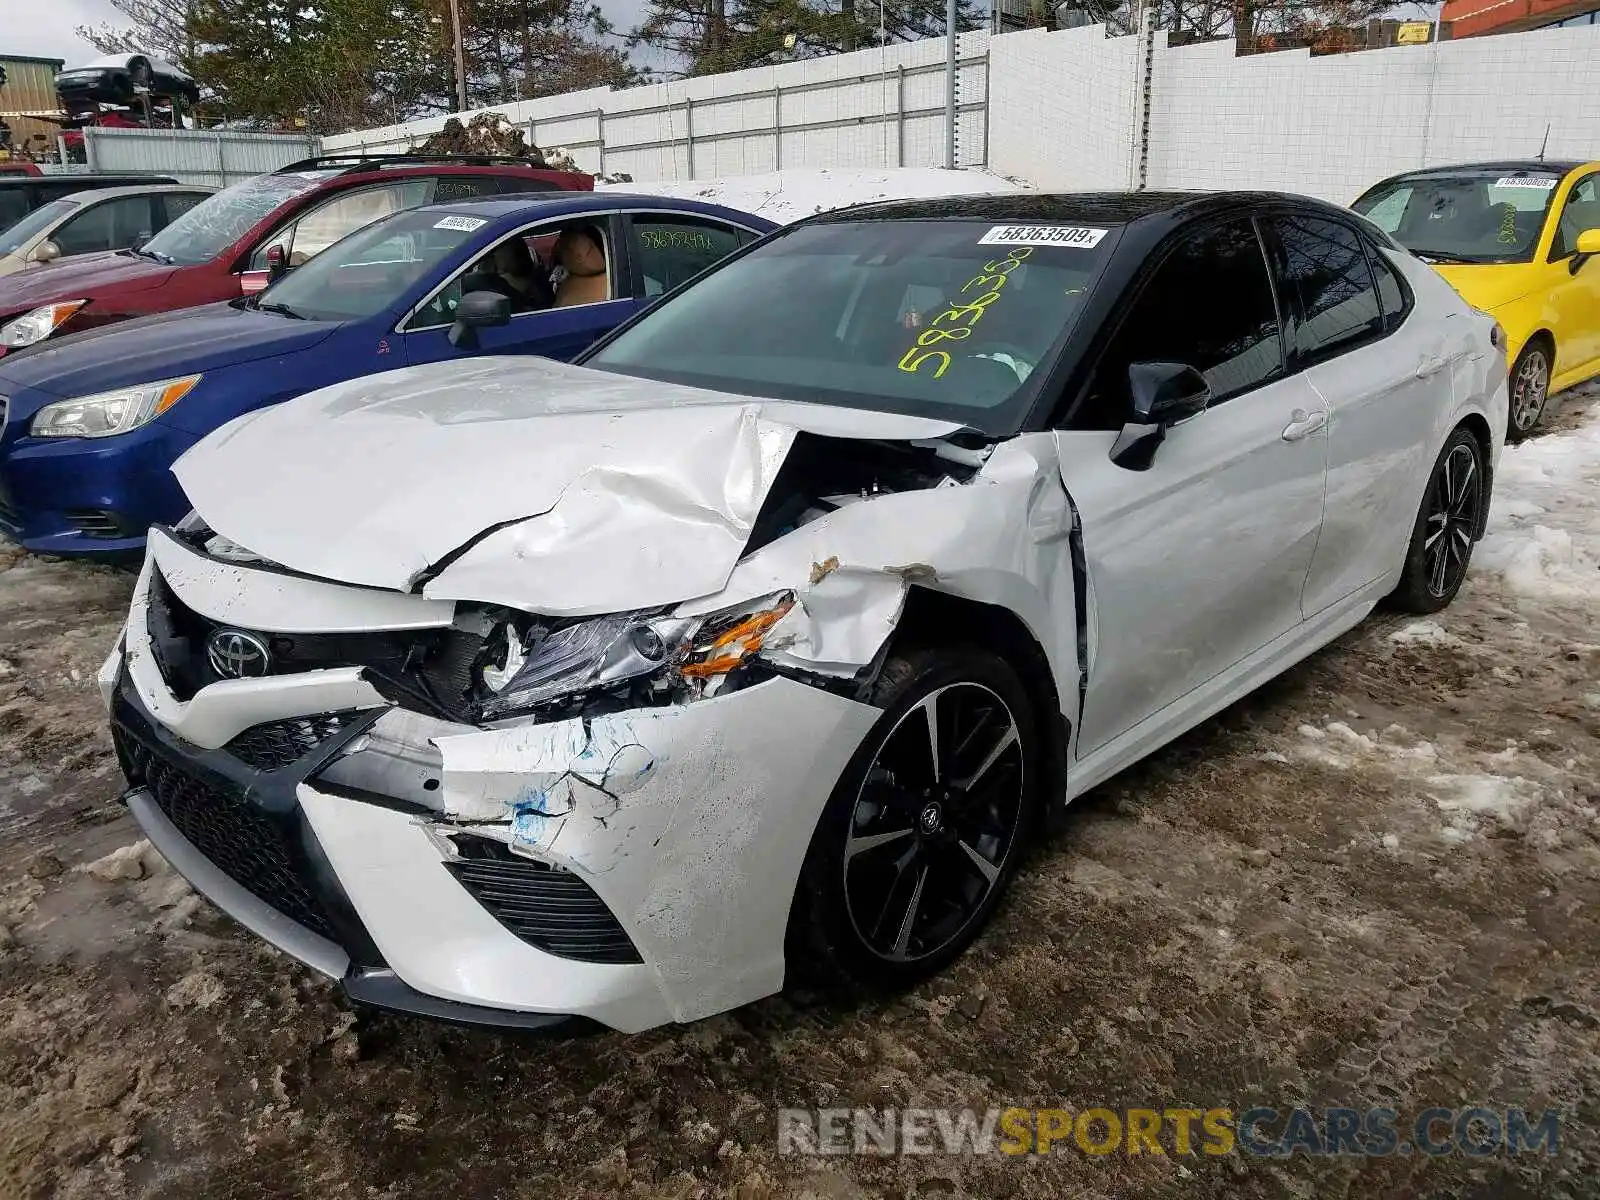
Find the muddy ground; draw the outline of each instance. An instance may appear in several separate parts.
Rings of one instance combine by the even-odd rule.
[[[1036,854],[988,935],[944,977],[901,998],[852,1009],[801,995],[778,998],[686,1028],[552,1042],[350,1013],[327,984],[232,925],[135,844],[92,680],[121,617],[132,579],[118,570],[44,561],[0,548],[0,1197],[416,1197],[926,1195],[1105,1197],[1595,1197],[1600,1192],[1600,608],[1591,589],[1516,590],[1501,573],[1476,568],[1457,603],[1431,623],[1381,615],[1075,807],[1064,832]],[[1566,1116],[1556,1157],[1312,1159],[1086,1156],[1068,1144],[1045,1159],[929,1156],[822,1159],[777,1155],[777,1106],[1290,1106],[1294,1104],[1559,1108]],[[1586,476],[1587,497],[1546,503],[1541,523],[1593,536],[1596,479]],[[1600,420],[1600,394],[1569,402],[1551,437]]]

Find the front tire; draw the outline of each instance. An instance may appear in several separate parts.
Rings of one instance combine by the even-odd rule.
[[[803,866],[789,922],[787,960],[790,976],[834,986],[893,988],[908,985],[940,970],[969,946],[992,915],[1036,827],[1042,765],[1034,707],[1016,672],[1004,659],[974,646],[914,651],[887,661],[870,698],[884,710],[844,771],[817,825]]]
[[[1452,601],[1464,580],[1475,541],[1481,531],[1488,498],[1484,450],[1476,437],[1465,428],[1456,429],[1441,452],[1430,477],[1414,527],[1400,584],[1391,598],[1400,610],[1424,615],[1439,611]]]
[[[1531,435],[1541,420],[1548,402],[1553,357],[1549,346],[1541,339],[1529,343],[1518,356],[1509,376],[1509,402],[1507,441],[1518,442]]]

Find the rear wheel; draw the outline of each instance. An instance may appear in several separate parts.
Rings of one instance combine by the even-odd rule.
[[[1509,441],[1519,441],[1530,435],[1541,420],[1547,403],[1552,367],[1552,353],[1547,343],[1540,339],[1529,343],[1518,357],[1511,370],[1509,381],[1509,411],[1507,435]]]
[[[1458,428],[1447,442],[1432,472],[1414,528],[1401,581],[1392,598],[1397,608],[1414,613],[1434,613],[1450,603],[1464,580],[1475,540],[1481,528],[1487,500],[1487,479],[1482,448],[1477,438],[1465,428]]]
[[[888,660],[873,695],[885,711],[858,749],[829,800],[809,847],[790,918],[788,957],[790,972],[823,983],[877,986],[905,985],[933,973],[958,956],[977,936],[997,905],[1035,825],[1040,771],[1034,708],[1015,671],[1000,657],[975,647],[917,651]]]

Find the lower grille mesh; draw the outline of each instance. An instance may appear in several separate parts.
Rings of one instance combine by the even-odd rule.
[[[501,844],[468,835],[455,838],[459,849],[468,857],[445,864],[462,886],[505,927],[522,940],[557,957],[597,963],[637,963],[643,961],[628,936],[597,894],[575,874],[515,855]]]
[[[359,714],[354,711],[285,719],[254,726],[238,735],[224,747],[228,753],[257,770],[264,771],[278,770],[298,762],[349,725]]]
[[[340,940],[296,864],[304,860],[297,846],[298,827],[294,815],[277,818],[231,791],[210,787],[130,739],[118,738],[119,755],[132,782],[143,782],[163,814],[202,855],[241,886],[280,913],[318,935],[336,942]]]

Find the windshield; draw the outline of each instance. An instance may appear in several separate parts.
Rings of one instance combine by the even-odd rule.
[[[1353,207],[1417,255],[1445,262],[1497,263],[1530,261],[1560,178],[1559,171],[1484,169],[1441,175],[1404,177],[1381,184],[1357,200]]]
[[[984,221],[835,221],[795,229],[716,270],[685,290],[672,294],[585,361],[585,365],[653,379],[748,394],[951,419],[997,435],[1016,431],[1029,399],[1026,383],[1075,320],[1111,246],[1107,230],[1068,225],[1020,226]]]
[[[261,306],[284,306],[294,315],[316,320],[340,321],[361,319],[378,314],[394,306],[415,282],[432,271],[488,222],[481,218],[412,209],[363,227],[297,268],[260,294]]]
[[[212,195],[176,219],[147,243],[141,252],[180,265],[194,265],[209,261],[242,237],[259,222],[285,202],[309,192],[338,171],[323,170],[257,176]]]
[[[46,229],[78,207],[77,202],[67,199],[58,199],[39,208],[9,228],[0,233],[0,256],[9,255],[21,249],[35,236]]]

